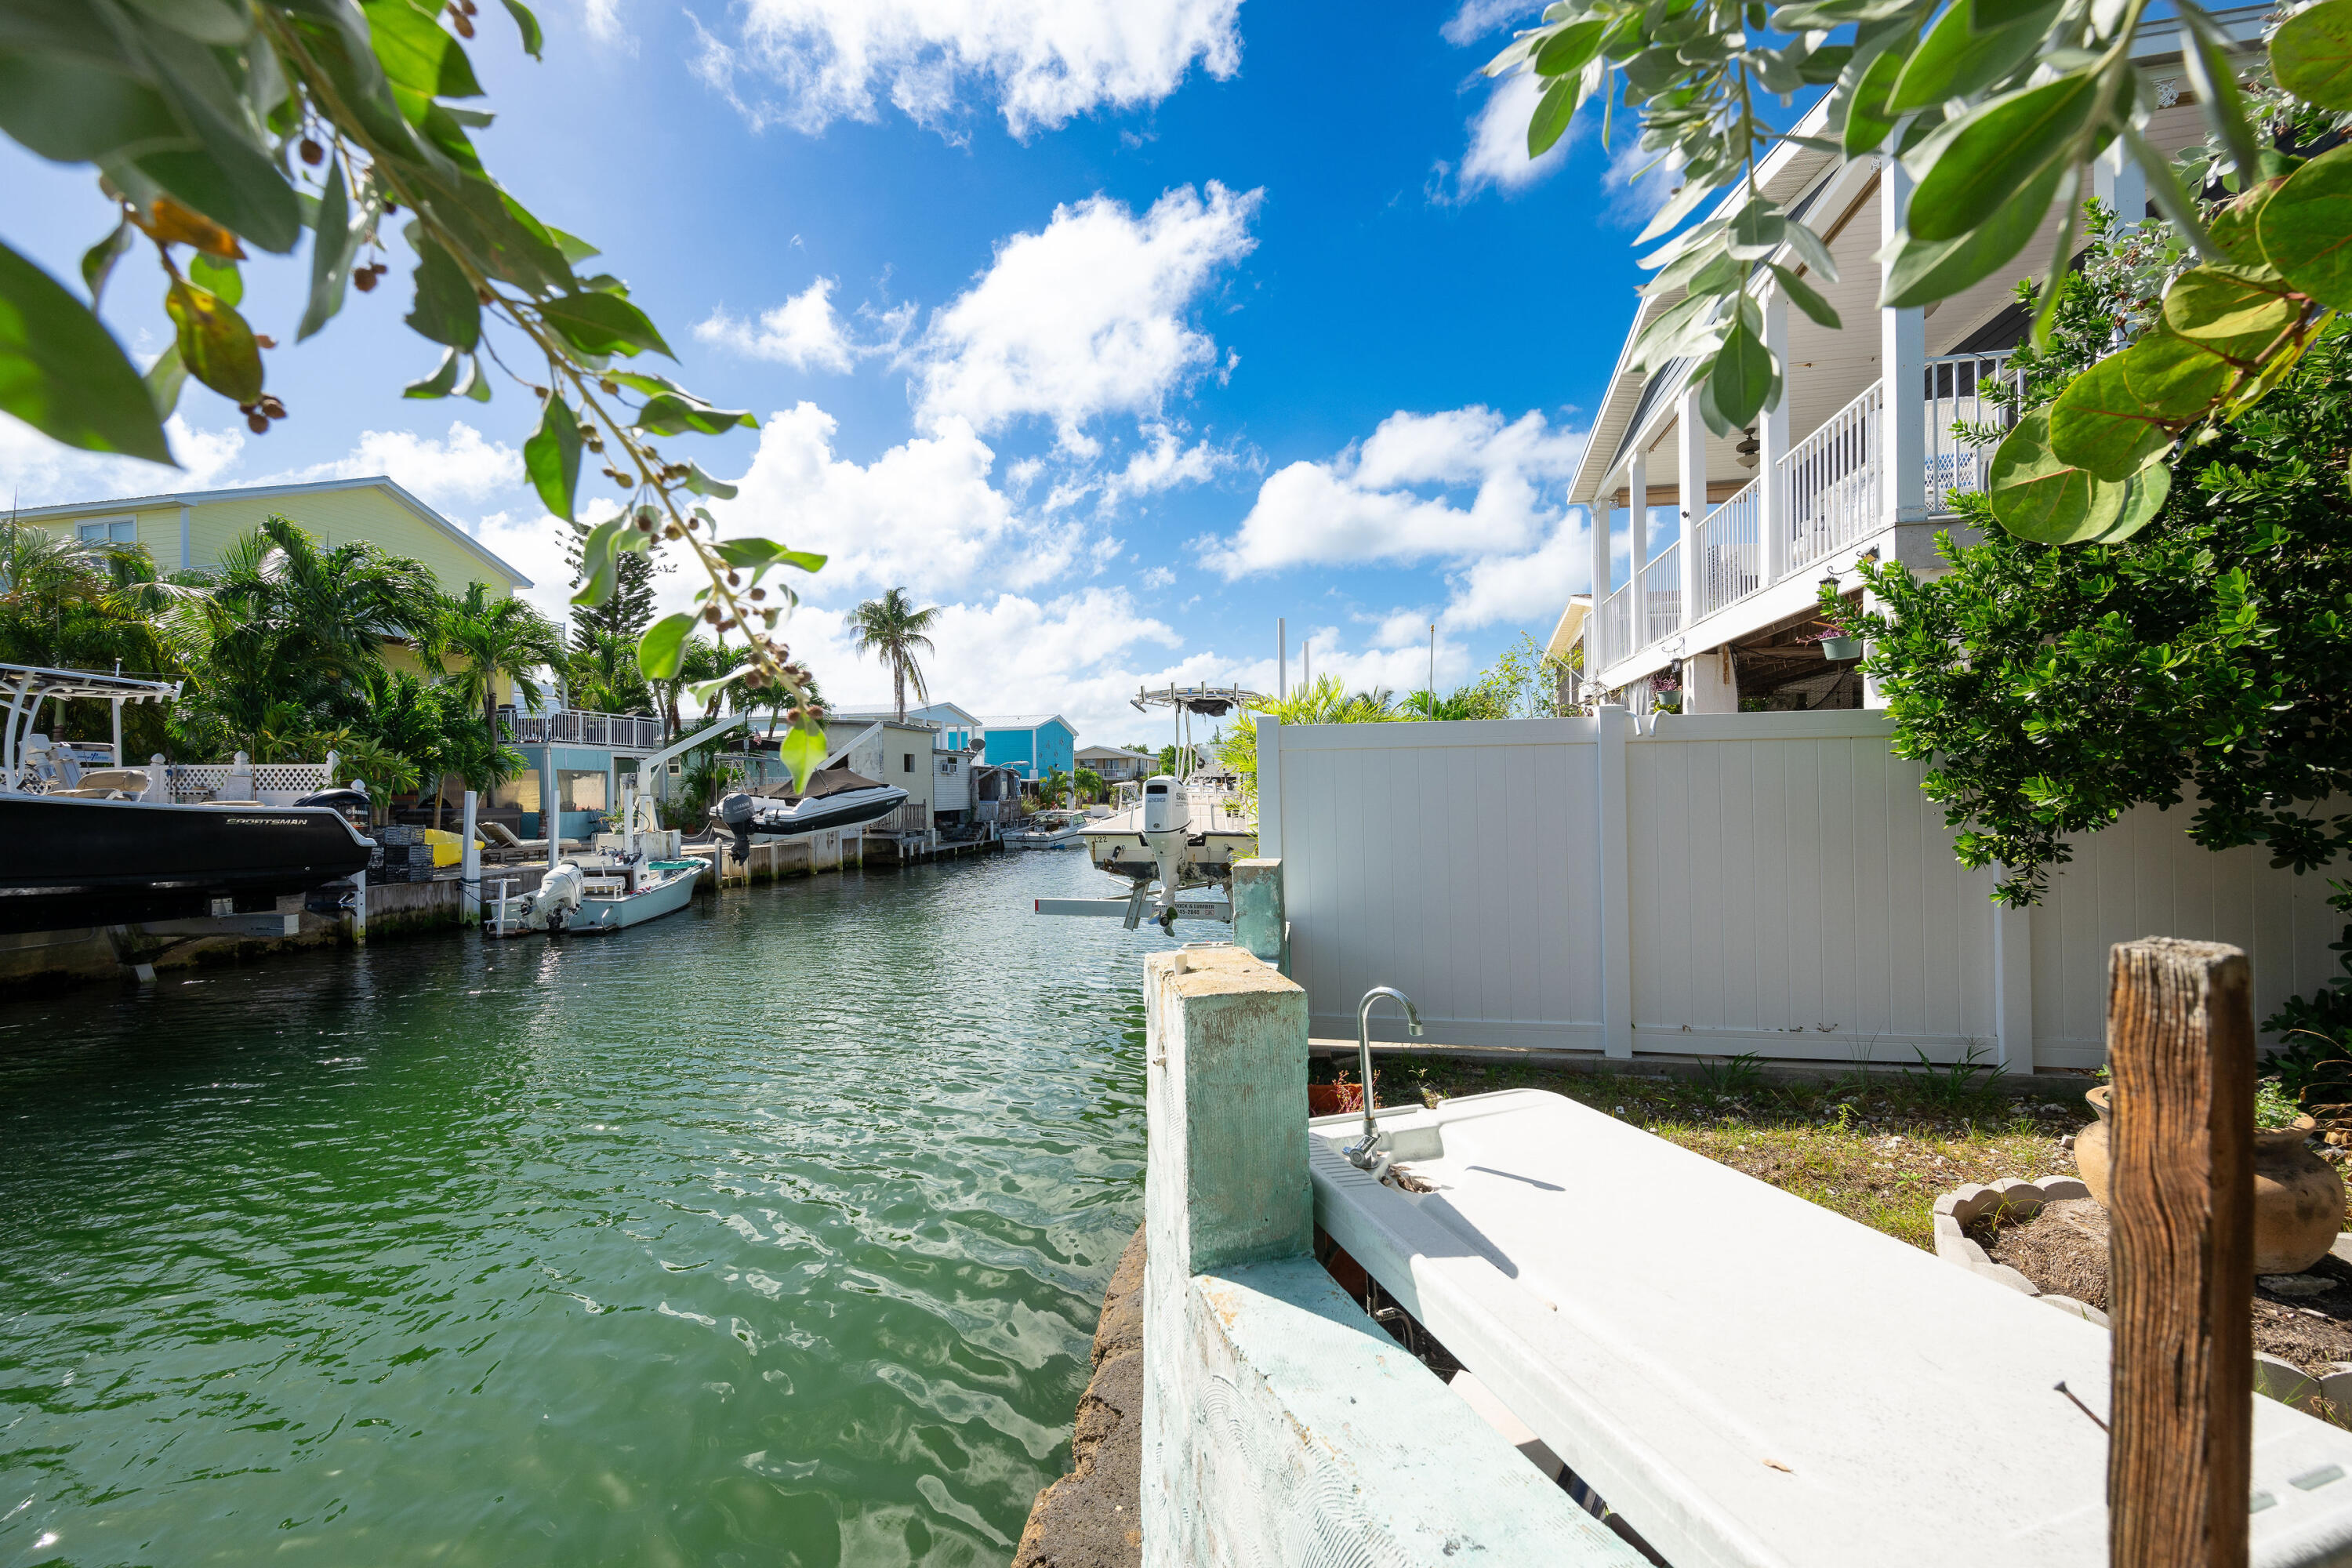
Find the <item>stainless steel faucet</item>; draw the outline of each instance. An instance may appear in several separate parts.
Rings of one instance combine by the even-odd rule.
[[[1377,1160],[1376,1146],[1378,1129],[1374,1115],[1373,1080],[1369,1030],[1369,1014],[1375,1001],[1384,996],[1395,1000],[1403,1009],[1411,1036],[1419,1037],[1423,1033],[1416,1007],[1405,994],[1391,986],[1376,986],[1363,994],[1359,1010],[1360,1077],[1363,1097],[1363,1135],[1360,1142],[1344,1151],[1349,1161],[1360,1168],[1370,1169]]]

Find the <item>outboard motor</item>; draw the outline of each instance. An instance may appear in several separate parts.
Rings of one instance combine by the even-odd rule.
[[[1160,888],[1161,924],[1165,930],[1172,923],[1174,902],[1180,889],[1181,864],[1189,836],[1189,796],[1181,784],[1172,776],[1162,774],[1149,778],[1143,785],[1142,839],[1156,863]]]
[[[526,921],[528,926],[553,932],[564,930],[570,916],[582,907],[584,879],[577,864],[563,861],[551,869],[532,897]]]
[[[745,792],[734,792],[723,797],[713,814],[734,836],[732,853],[738,862],[748,862],[751,850],[752,823],[756,807],[752,797]]]

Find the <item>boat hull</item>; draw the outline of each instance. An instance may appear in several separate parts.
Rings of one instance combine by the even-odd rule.
[[[810,833],[858,826],[890,815],[910,798],[908,792],[897,786],[883,785],[804,798],[791,805],[748,795],[730,796],[712,810],[715,828],[736,835],[740,845],[803,836]]]
[[[638,925],[685,908],[692,899],[699,871],[679,871],[656,886],[619,897],[585,897],[564,928],[569,931],[617,931]]]
[[[8,933],[202,917],[214,912],[215,901],[226,898],[239,912],[268,911],[281,896],[304,893],[365,870],[373,847],[332,809],[234,804],[176,805],[125,800],[95,800],[0,793],[0,931]]]

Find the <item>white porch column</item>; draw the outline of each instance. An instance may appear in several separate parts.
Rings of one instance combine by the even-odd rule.
[[[1647,645],[1647,606],[1642,586],[1642,574],[1649,556],[1647,484],[1646,464],[1643,454],[1637,449],[1630,456],[1626,470],[1629,500],[1629,631],[1628,654]]]
[[[1885,421],[1881,455],[1885,492],[1884,523],[1923,521],[1927,516],[1925,407],[1926,344],[1924,311],[1917,308],[1880,310],[1882,384]],[[1881,245],[1889,247],[1901,231],[1914,184],[1897,158],[1882,158],[1880,175]]]
[[[1759,525],[1762,579],[1766,584],[1776,584],[1788,574],[1791,545],[1790,528],[1787,515],[1788,503],[1780,465],[1790,448],[1790,406],[1793,377],[1788,364],[1788,302],[1785,291],[1775,286],[1763,299],[1766,345],[1785,371],[1782,397],[1761,414],[1759,428]]]
[[[2115,209],[2121,223],[2137,225],[2147,216],[2148,201],[2145,175],[2128,152],[2125,142],[2119,138],[2093,162],[2092,196]]]
[[[1678,401],[1676,446],[1680,491],[1679,573],[1680,627],[1689,627],[1703,613],[1698,589],[1704,578],[1704,564],[1699,558],[1699,529],[1707,513],[1706,428],[1699,411],[1699,388],[1695,384],[1686,387]],[[1696,652],[1696,645],[1685,648],[1685,655]]]
[[[1612,592],[1612,542],[1615,491],[1612,477],[1603,479],[1591,503],[1589,536],[1589,561],[1593,605],[1587,638],[1587,679],[1597,680],[1605,663],[1615,656],[1616,650],[1608,648],[1601,630],[1605,618],[1605,605]]]

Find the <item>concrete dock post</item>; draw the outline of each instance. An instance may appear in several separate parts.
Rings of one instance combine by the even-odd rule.
[[[463,807],[460,921],[463,925],[477,926],[480,923],[481,865],[477,832],[478,792],[469,788],[464,792]]]
[[[169,777],[169,766],[163,752],[151,755],[149,768],[148,785],[140,797],[143,800],[169,803],[172,797]]]
[[[1283,893],[1282,861],[1273,858],[1248,858],[1233,861],[1232,921],[1234,944],[1287,973],[1286,921]]]
[[[352,879],[354,889],[352,906],[352,913],[354,942],[359,945],[365,945],[367,928],[367,872],[363,869],[354,874]]]

